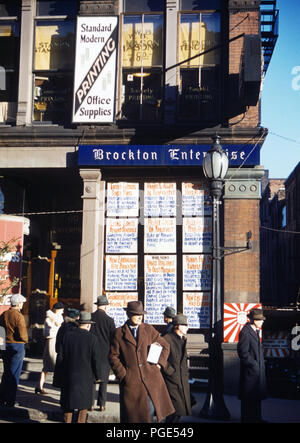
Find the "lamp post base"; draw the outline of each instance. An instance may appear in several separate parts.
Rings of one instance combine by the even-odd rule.
[[[208,393],[203,407],[200,412],[200,417],[211,419],[215,419],[227,421],[230,420],[230,414],[228,410],[222,397],[218,396],[214,396],[211,392],[209,393]]]

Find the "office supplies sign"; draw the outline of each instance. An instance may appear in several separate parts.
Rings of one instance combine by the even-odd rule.
[[[118,20],[117,16],[99,16],[97,17],[78,17],[77,22],[76,49],[74,88],[73,115],[73,123],[110,123],[114,121],[117,52]]]

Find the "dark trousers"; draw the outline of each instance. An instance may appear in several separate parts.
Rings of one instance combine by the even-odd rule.
[[[76,419],[76,423],[86,423],[87,415],[87,409],[81,409],[83,410],[78,410]],[[63,419],[64,423],[72,423],[74,411],[64,411],[63,415]]]
[[[261,400],[259,399],[242,399],[241,402],[241,422],[246,423],[252,423],[261,422],[262,420]]]
[[[100,406],[104,406],[106,405],[107,395],[107,383],[105,382],[100,382],[99,385],[98,396],[97,405]]]
[[[25,355],[25,347],[24,343],[6,343],[6,349],[3,353],[3,362],[4,370],[1,383],[0,390],[0,401],[9,407],[13,407],[15,403],[16,399],[16,395],[23,364],[23,362]]]
[[[168,423],[177,423],[179,422],[181,417],[180,415],[176,415],[176,413],[175,413],[173,414],[172,414],[166,417],[165,422]]]

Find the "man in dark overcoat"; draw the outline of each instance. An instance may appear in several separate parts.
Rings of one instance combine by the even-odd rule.
[[[106,407],[107,391],[107,385],[109,378],[110,367],[109,358],[110,348],[116,327],[113,318],[107,315],[106,310],[109,304],[107,297],[104,295],[97,297],[97,310],[92,315],[92,319],[94,323],[91,328],[91,332],[95,334],[98,339],[101,350],[101,359],[100,363],[101,375],[101,381],[99,385],[97,404],[99,407],[100,411],[105,411]]]
[[[78,321],[78,327],[69,330],[63,335],[62,342],[60,359],[61,363],[60,368],[61,381],[60,379],[61,393],[60,403],[64,413],[64,423],[71,423],[74,410],[79,409],[77,423],[86,423],[87,410],[91,408],[93,401],[93,383],[100,378],[101,373],[99,365],[101,357],[101,352],[98,341],[94,334],[90,333],[90,327],[92,323],[90,312],[81,311]]]
[[[150,423],[155,412],[158,423],[167,416],[173,413],[174,409],[165,383],[160,369],[166,365],[169,352],[169,345],[160,335],[152,325],[143,323],[143,319],[145,312],[142,303],[138,301],[128,302],[126,309],[128,320],[124,325],[116,329],[116,330],[110,354],[110,362],[113,370],[120,382],[120,417],[122,423]],[[162,348],[157,363],[150,363],[147,359],[150,346],[157,342]]]
[[[164,336],[164,338],[170,345],[170,352],[166,366],[162,370],[163,375],[175,410],[173,414],[166,418],[166,423],[176,423],[180,421],[180,417],[191,415],[191,402],[188,370],[186,344],[186,336],[188,329],[188,321],[186,316],[182,314],[178,314],[173,319],[173,330]]]
[[[262,422],[261,402],[266,396],[266,388],[265,367],[263,349],[260,338],[260,331],[265,319],[261,309],[252,309],[248,315],[250,322],[246,323],[240,332],[237,349],[240,360],[239,398],[241,401],[241,422]]]

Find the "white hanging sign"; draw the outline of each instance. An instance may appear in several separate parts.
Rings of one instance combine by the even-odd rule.
[[[73,123],[110,123],[114,121],[117,51],[118,21],[118,17],[114,16],[100,16],[96,17],[77,17],[76,49],[73,112]]]

